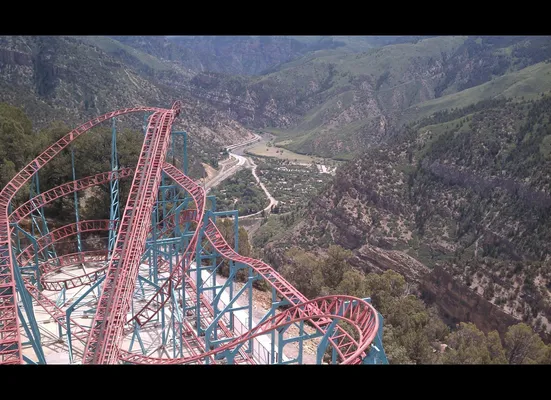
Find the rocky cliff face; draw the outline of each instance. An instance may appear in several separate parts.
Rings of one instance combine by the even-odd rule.
[[[177,62],[184,67],[197,72],[211,71],[235,75],[256,75],[267,69],[288,61],[303,54],[311,48],[307,45],[292,38],[264,36],[259,37],[249,36],[176,36],[172,37],[158,36],[114,36],[113,38],[123,43],[153,55],[160,59]]]
[[[430,304],[435,303],[439,305],[443,318],[449,323],[458,323],[462,321],[471,321],[480,329],[486,333],[496,329],[503,336],[506,332],[508,327],[521,322],[521,318],[515,317],[489,301],[479,294],[473,292],[470,288],[453,278],[453,275],[445,271],[442,267],[438,266],[429,273],[425,275],[421,281],[420,288],[422,296],[426,302]],[[550,340],[549,335],[545,335],[547,340]]]

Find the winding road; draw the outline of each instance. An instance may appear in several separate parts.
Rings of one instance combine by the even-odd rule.
[[[254,217],[261,215],[263,213],[270,213],[271,209],[279,203],[270,193],[261,181],[256,173],[257,166],[251,158],[231,152],[234,150],[244,147],[263,139],[260,135],[255,134],[255,138],[242,143],[237,144],[226,147],[229,153],[229,156],[237,161],[235,164],[228,166],[224,165],[218,173],[218,174],[206,183],[204,187],[207,193],[213,188],[242,168],[246,168],[250,169],[255,179],[266,195],[270,202],[266,208],[256,213],[238,217],[238,219],[242,219]]]

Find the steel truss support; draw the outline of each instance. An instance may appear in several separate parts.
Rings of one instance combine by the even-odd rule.
[[[206,210],[203,216],[203,220],[199,228],[199,234],[195,250],[195,268],[190,268],[189,273],[195,273],[196,291],[195,295],[197,300],[195,308],[196,328],[199,336],[205,336],[205,328],[203,328],[201,318],[201,302],[200,300],[204,292],[210,298],[214,298],[214,294],[209,295],[208,291],[214,291],[216,286],[216,274],[212,275],[212,285],[207,288],[204,287],[203,282],[203,271],[208,276],[216,266],[216,261],[217,253],[213,252],[209,254],[203,249],[202,243],[205,237],[204,228],[209,220],[210,216],[215,222],[215,216],[211,215],[214,209]],[[207,260],[208,264],[203,266],[203,260]],[[193,279],[192,275],[189,276]]]
[[[253,282],[258,279],[254,274],[251,267],[240,263],[229,262],[229,275],[224,285],[216,285],[216,273],[223,261],[216,265],[216,261],[221,256],[215,249],[209,253],[202,247],[198,249],[196,265],[196,269],[190,269],[190,273],[195,271],[197,278],[197,296],[205,296],[211,304],[213,312],[213,318],[204,330],[197,319],[198,332],[205,335],[205,349],[212,349],[232,340],[233,336],[218,338],[218,327],[221,322],[227,325],[233,332],[238,324],[241,332],[252,329],[253,325],[253,313],[252,306]],[[211,210],[205,213],[205,224],[209,219],[215,223],[216,217],[229,217],[233,219],[234,246],[236,253],[239,247],[238,224],[238,211],[215,211],[215,199],[211,200]],[[247,278],[243,287],[235,293],[234,282],[238,272],[243,269],[247,269]],[[235,351],[223,352],[223,356],[215,357],[219,359],[225,357],[228,363],[233,363],[237,354],[243,346],[239,345]],[[253,355],[254,339],[250,339],[244,349],[246,353]],[[246,300],[240,304],[235,304],[240,300]],[[205,259],[208,265],[202,264]],[[223,295],[225,300],[221,301]]]
[[[39,247],[36,238],[24,230],[16,223],[12,223],[11,225],[14,230],[13,232],[16,237],[16,246],[15,253],[17,254],[16,258],[21,253],[22,249],[20,243],[20,233],[30,242],[33,247],[33,263],[30,267],[24,268],[20,268],[22,273],[27,270],[35,272],[30,274],[29,278],[32,284],[36,284],[39,290],[42,290],[42,286],[40,282],[40,276],[41,274],[39,266]]]
[[[129,349],[130,353],[131,352],[133,348],[134,342],[137,338],[141,350],[143,355],[144,355],[146,354],[146,350],[140,335],[140,328],[139,324],[134,324],[134,329],[132,337],[130,342]]]
[[[137,338],[137,340],[143,355],[147,352],[141,337],[140,327],[138,323],[134,323],[133,331],[129,346],[129,351],[132,351],[134,344]],[[150,286],[156,291],[160,289],[160,286],[150,280],[146,278],[141,275],[138,275],[138,284],[143,297],[145,300],[145,294],[144,283]],[[158,314],[156,317],[156,321],[160,320]],[[142,261],[146,261],[145,253]],[[161,310],[161,314],[164,315],[164,310],[165,309]],[[134,308],[132,305],[132,311]],[[163,329],[164,332],[164,326]]]
[[[339,319],[335,318],[331,323],[324,334],[320,343],[317,348],[317,364],[323,364],[323,357],[329,344],[329,339],[338,332],[334,330],[338,326]],[[337,360],[337,354],[336,349],[332,346],[331,360],[330,363],[335,364]],[[342,316],[344,312],[344,310],[347,306],[349,302],[344,302],[340,307],[337,315]],[[353,304],[357,304],[356,300]]]
[[[45,356],[42,347],[39,329],[35,318],[32,299],[27,290],[24,283],[19,266],[16,259],[16,252],[12,252],[13,258],[13,265],[17,267],[14,270],[14,277],[16,285],[16,289],[19,294],[19,297],[23,305],[26,317],[23,314],[19,305],[17,308],[21,323],[38,360],[38,364],[46,364]],[[27,358],[32,364],[34,362]]]
[[[76,308],[81,307],[80,303],[91,293],[95,290],[100,288],[100,286],[106,277],[104,275],[95,282],[80,296],[67,308],[65,314],[66,318],[67,334],[67,341],[69,357],[69,362],[72,364],[74,360],[72,341],[71,328],[71,314]],[[83,305],[87,303],[82,304]]]
[[[322,299],[314,306],[282,277],[261,261],[239,256],[238,211],[216,212],[216,198],[208,195],[208,211],[193,189],[183,196],[184,187],[170,165],[156,166],[155,178],[147,178],[147,191],[139,190],[134,200],[140,207],[136,218],[140,241],[132,239],[134,252],[118,245],[117,231],[128,225],[121,219],[119,179],[125,176],[119,165],[116,138],[116,123],[113,117],[111,154],[110,211],[108,246],[110,275],[103,276],[84,289],[65,311],[58,309],[66,301],[64,289],[59,292],[57,302],[35,296],[37,287],[27,286],[31,282],[40,287],[39,251],[44,248],[46,260],[55,256],[55,241],[43,242],[22,230],[12,223],[16,246],[11,257],[27,264],[24,269],[17,266],[14,279],[23,307],[19,306],[16,312],[37,355],[38,363],[46,363],[40,344],[40,336],[33,312],[33,297],[39,304],[51,302],[54,320],[59,313],[58,326],[66,329],[70,363],[75,363],[75,349],[71,340],[75,338],[89,346],[85,339],[94,336],[70,318],[74,311],[93,301],[95,292],[110,285],[112,292],[101,305],[85,312],[96,312],[95,322],[108,322],[119,327],[110,331],[99,323],[91,326],[98,331],[90,354],[97,352],[99,342],[106,347],[104,358],[85,356],[84,364],[97,360],[115,363],[121,358],[130,363],[132,359],[115,353],[126,353],[121,347],[123,338],[130,338],[129,351],[133,350],[137,341],[143,356],[152,351],[146,338],[149,333],[145,324],[151,320],[160,337],[160,347],[153,352],[172,358],[194,357],[193,362],[242,363],[303,364],[304,341],[320,338],[316,362],[322,363],[326,351],[343,332],[335,314],[343,316],[349,304],[342,299],[337,303]],[[168,149],[167,160],[180,165],[187,176],[187,132],[170,132],[163,130],[162,150],[157,153],[141,153],[161,163]],[[271,307],[257,323],[253,317],[253,283],[260,278],[273,285]],[[382,317],[377,314],[380,322],[376,337],[369,348],[365,342],[362,352],[355,354],[353,360],[369,364],[387,363],[382,344]],[[234,251],[227,245],[214,225],[217,217],[231,218],[233,223]],[[131,330],[124,329],[125,307],[134,313],[137,309],[156,313],[140,325],[132,320]],[[41,204],[32,214],[32,228],[42,234],[49,233]],[[82,252],[81,236],[86,230],[79,225],[78,195],[74,189],[77,245],[78,253]],[[375,315],[358,306],[358,326],[370,327],[359,323],[377,323]],[[71,136],[35,164],[41,166],[74,140]],[[271,329],[257,325],[277,322],[278,307],[289,305],[294,309],[280,317],[287,317]],[[32,177],[33,190],[40,194],[37,168],[27,173],[13,187]],[[229,274],[226,282],[216,278],[223,258],[228,260]],[[291,343],[298,345],[298,356],[290,360],[284,356],[285,346]],[[317,330],[309,335],[305,330],[304,314],[311,314]],[[148,130],[146,137],[152,149],[161,149],[161,140]],[[175,140],[179,134],[183,139],[182,160],[178,160]],[[124,270],[128,264],[134,267],[124,282],[114,267]],[[249,334],[232,347],[223,345],[255,329],[261,336]],[[340,357],[351,355],[343,350],[348,343],[345,338],[336,346]],[[225,351],[201,358],[201,353],[224,346]],[[20,242],[23,238],[30,240],[29,251],[22,255]],[[191,239],[195,240],[199,238],[194,247],[195,254],[184,254]],[[76,181],[75,156],[71,147],[72,180]],[[204,217],[198,222],[198,212],[188,207],[192,199]],[[150,308],[138,306],[141,297],[152,302]],[[186,271],[186,276],[172,274],[177,265]],[[237,277],[245,274],[244,286],[235,286]],[[331,362],[337,362],[337,351],[333,348]],[[154,356],[142,357],[141,363],[151,362]],[[158,298],[148,299],[151,287]],[[291,334],[290,326],[298,327],[298,333]],[[124,248],[126,258],[114,251],[115,245],[122,254]],[[113,350],[112,343],[116,338],[120,344]],[[169,119],[164,117],[162,126],[169,126]],[[330,310],[333,321],[318,315],[329,315]],[[165,140],[167,132],[171,134],[169,144]],[[150,173],[148,164],[144,163],[144,171]],[[96,316],[108,307],[110,312]],[[149,128],[146,114],[144,130]],[[29,357],[23,357],[26,362],[34,363]],[[357,299],[352,302],[361,306],[361,300]],[[121,293],[126,295],[123,305],[121,300]],[[170,179],[180,183],[170,185]],[[271,342],[263,342],[271,335]],[[375,335],[373,328],[368,337]]]

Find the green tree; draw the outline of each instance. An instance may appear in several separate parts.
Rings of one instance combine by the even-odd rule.
[[[374,307],[385,317],[384,324],[392,330],[393,334],[388,337],[383,336],[384,345],[396,349],[404,348],[408,359],[415,363],[432,363],[436,361],[431,343],[438,340],[447,333],[446,328],[434,313],[428,311],[422,301],[409,293],[409,287],[403,276],[393,270],[388,270],[381,274],[370,273],[366,276],[364,293],[371,295]]]
[[[443,362],[447,364],[491,364],[491,356],[488,347],[487,339],[484,333],[477,328],[474,324],[461,322],[458,330],[451,333],[448,339],[448,348],[443,357]]]
[[[325,285],[326,286],[332,289],[336,288],[342,280],[345,272],[350,267],[347,261],[352,255],[351,251],[336,245],[331,245],[328,249],[326,257],[322,264],[322,269]]]
[[[307,297],[312,299],[318,297],[323,290],[324,281],[319,259],[313,255],[293,246],[285,255],[291,261],[283,267],[281,273],[302,293]]]
[[[366,276],[365,285],[372,299],[374,305],[382,314],[387,314],[387,310],[395,298],[406,295],[406,282],[403,276],[392,270],[388,270],[381,274],[377,274],[371,273]]]
[[[532,328],[524,323],[519,323],[508,328],[505,337],[505,347],[509,364],[535,364],[544,362],[546,359],[548,349],[539,336],[533,332]]]
[[[395,328],[390,325],[386,324],[383,327],[383,335],[384,347],[385,353],[390,364],[415,364],[415,362],[409,358],[408,351],[405,346],[401,344],[399,339],[396,336]]]
[[[507,364],[507,359],[505,355],[505,351],[502,345],[502,343],[498,332],[494,330],[488,333],[487,338],[487,342],[488,348],[490,355],[492,365],[493,364]]]
[[[1,187],[7,184],[17,171],[23,168],[35,155],[36,136],[32,131],[32,126],[31,122],[22,110],[18,108],[5,103],[0,103],[0,158],[6,166],[1,169],[0,182]]]
[[[341,294],[345,294],[361,298],[369,297],[369,293],[366,292],[365,275],[360,272],[356,270],[348,270],[344,272],[342,280],[336,288],[334,292]]]

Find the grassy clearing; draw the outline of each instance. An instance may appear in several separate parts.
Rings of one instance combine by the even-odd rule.
[[[266,128],[262,128],[262,133],[269,133],[274,135],[277,136],[287,133],[287,130],[283,129],[276,128],[272,127],[264,127]]]
[[[275,147],[267,147],[266,144],[261,144],[252,147],[246,151],[249,154],[262,157],[269,157],[307,163],[315,162],[322,163],[323,159],[322,158],[295,153],[283,148]]]

